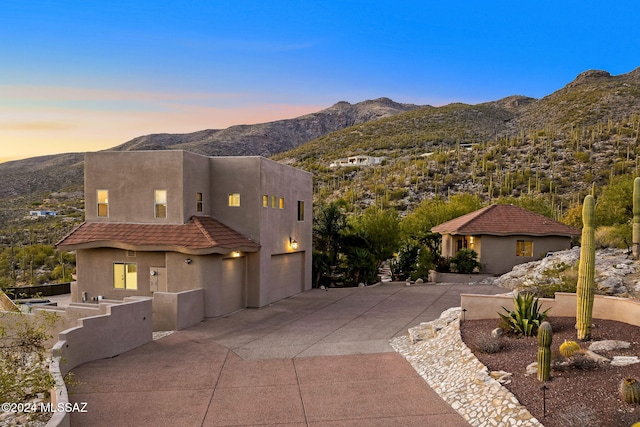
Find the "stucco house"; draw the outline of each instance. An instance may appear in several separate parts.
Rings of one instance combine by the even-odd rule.
[[[461,248],[469,248],[478,253],[478,259],[482,266],[482,272],[490,274],[502,274],[511,270],[515,265],[540,259],[548,252],[570,249],[572,237],[580,236],[580,231],[573,227],[561,223],[514,205],[502,205],[496,204],[478,210],[433,227],[431,231],[442,234],[442,257],[453,257]]]
[[[76,251],[77,280],[72,286],[72,301],[77,302],[123,298],[131,296],[153,296],[157,293],[177,293],[201,288],[205,317],[220,316],[245,307],[260,307],[311,288],[312,226],[312,178],[310,173],[260,157],[209,157],[183,151],[88,152],[85,157],[85,222],[58,243],[60,250]]]

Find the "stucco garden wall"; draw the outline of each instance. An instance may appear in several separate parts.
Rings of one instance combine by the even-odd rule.
[[[160,331],[181,330],[200,323],[204,318],[204,289],[196,289],[194,290],[174,293],[164,292],[155,292],[153,298],[153,331]]]
[[[593,318],[605,320],[612,320],[640,326],[640,301],[624,298],[596,295],[594,299]],[[461,306],[464,311],[464,318],[469,320],[482,319],[499,319],[498,313],[504,313],[503,307],[511,310],[513,306],[513,295],[491,295],[461,294]],[[563,317],[576,317],[576,293],[555,293],[555,299],[540,298],[540,303],[543,311],[550,307],[549,315]]]

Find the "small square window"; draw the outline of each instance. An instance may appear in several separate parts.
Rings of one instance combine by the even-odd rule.
[[[262,206],[264,207],[268,207],[268,202],[269,196],[267,195],[263,195],[262,198]]]
[[[533,257],[533,241],[517,240],[516,245],[516,256],[523,257]]]
[[[197,192],[196,195],[196,212],[203,212],[203,195],[201,192]]]
[[[304,221],[304,201],[298,201],[297,204],[297,220],[300,221]]]
[[[279,200],[279,209],[284,209],[284,198],[280,197]]]
[[[238,193],[229,193],[228,196],[228,200],[229,206],[235,207],[239,207],[240,205],[240,194]]]

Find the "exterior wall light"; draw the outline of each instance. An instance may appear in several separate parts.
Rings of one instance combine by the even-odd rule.
[[[234,257],[240,257],[240,255],[241,255],[239,251],[233,251],[232,253],[231,251],[231,256]]]
[[[188,258],[186,260],[185,258],[185,263],[187,264],[191,264],[192,260],[193,259]]]
[[[298,247],[298,242],[294,239],[291,236],[289,239],[289,245],[291,249],[296,250]]]

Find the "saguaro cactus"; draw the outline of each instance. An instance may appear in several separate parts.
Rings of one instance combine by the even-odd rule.
[[[552,334],[553,336],[552,329],[550,322],[543,321],[539,328],[537,336],[538,340],[538,350],[537,363],[538,361],[537,370],[537,376],[539,381],[548,381],[550,378],[551,352]]]
[[[577,308],[576,319],[577,339],[584,341],[590,340],[591,335],[592,315],[595,287],[594,277],[595,273],[594,215],[594,208],[595,204],[593,196],[587,195],[584,200],[582,213],[583,223],[577,289]]]
[[[634,259],[638,259],[640,256],[640,177],[635,177],[633,185],[633,212],[632,235],[632,254]]]

